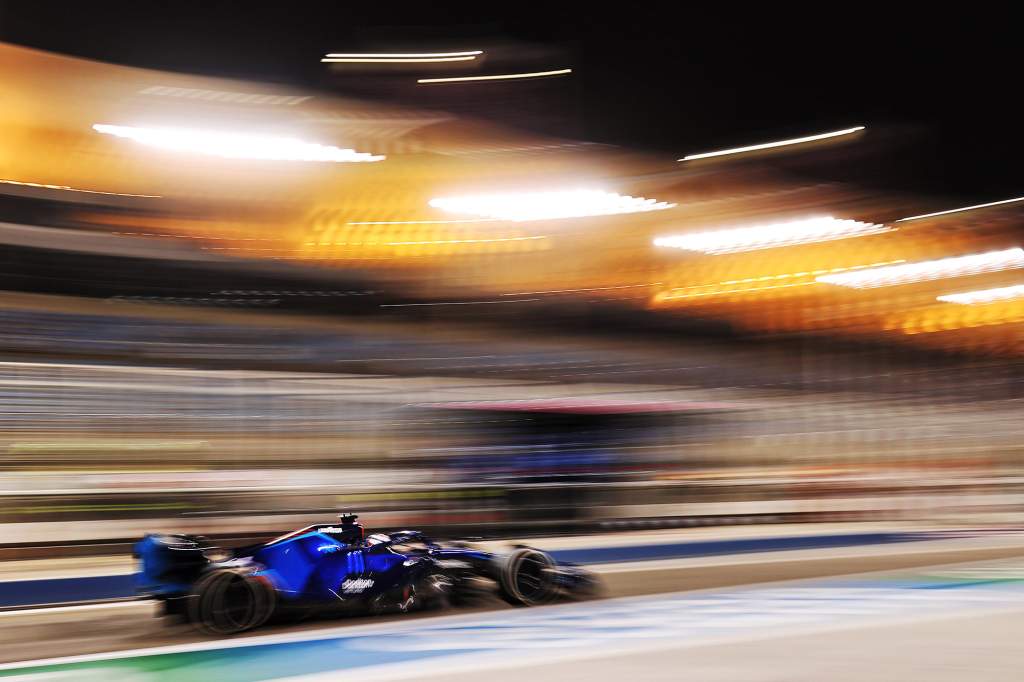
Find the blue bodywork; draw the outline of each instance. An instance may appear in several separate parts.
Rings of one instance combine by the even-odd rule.
[[[480,578],[496,582],[499,594],[511,602],[529,605],[556,594],[572,592],[593,584],[589,574],[571,565],[557,564],[542,551],[520,548],[507,555],[499,555],[462,545],[440,545],[416,530],[363,537],[362,527],[352,521],[341,525],[317,524],[261,544],[229,552],[215,548],[197,537],[180,535],[147,535],[133,547],[140,569],[134,577],[137,593],[165,601],[172,613],[177,603],[179,613],[191,612],[190,618],[235,618],[222,615],[234,609],[249,616],[255,608],[278,613],[290,606],[380,611],[391,609],[423,608],[427,603],[444,604],[479,588]],[[217,629],[221,633],[248,629],[251,625]]]
[[[262,546],[251,555],[252,560],[261,567],[254,575],[266,577],[283,599],[308,599],[318,601],[346,600],[355,595],[364,598],[375,596],[390,590],[413,584],[440,560],[456,558],[482,567],[491,561],[490,554],[469,550],[448,550],[426,544],[423,553],[402,553],[396,549],[397,543],[413,539],[422,540],[422,536],[406,532],[395,538],[373,544],[364,543],[348,544],[322,532],[312,531]],[[353,587],[345,587],[350,580]]]

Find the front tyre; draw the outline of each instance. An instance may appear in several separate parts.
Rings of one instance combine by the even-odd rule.
[[[498,574],[499,593],[504,600],[514,605],[534,606],[550,602],[557,596],[558,588],[555,582],[556,568],[554,560],[546,553],[530,548],[521,548],[509,555],[499,567]]]

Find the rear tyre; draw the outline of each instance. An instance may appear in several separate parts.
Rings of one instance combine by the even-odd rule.
[[[217,570],[204,575],[195,585],[188,599],[188,618],[193,625],[207,634],[224,635],[236,634],[258,627],[267,621],[274,611],[276,596],[272,587],[264,580],[241,572],[228,570]]]
[[[548,554],[531,548],[521,548],[509,555],[499,569],[499,592],[504,600],[514,605],[534,606],[550,602],[557,596],[558,589],[555,583],[555,562]]]

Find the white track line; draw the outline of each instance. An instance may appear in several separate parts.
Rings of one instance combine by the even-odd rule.
[[[70,612],[77,613],[98,610],[121,609],[140,609],[144,607],[152,611],[155,606],[155,602],[148,600],[134,600],[129,600],[76,605],[15,609],[0,611],[0,618],[19,616],[45,615]]]

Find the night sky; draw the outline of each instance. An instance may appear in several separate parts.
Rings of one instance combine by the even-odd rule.
[[[896,2],[867,9],[845,4],[817,4],[816,14],[748,9],[741,3],[724,3],[717,12],[687,4],[627,3],[605,7],[559,3],[492,3],[214,2],[24,2],[0,2],[0,36],[5,41],[113,62],[164,69],[313,86],[322,84],[321,56],[328,51],[370,49],[369,36],[424,36],[436,43],[502,38],[563,48],[571,55],[586,139],[653,150],[673,156],[862,124],[889,131],[884,152],[858,171],[834,168],[834,176],[868,185],[980,201],[1024,195],[1024,180],[1017,161],[1024,149],[1017,99],[1017,75],[1024,51],[1013,18],[994,12],[943,11],[938,4],[923,6],[918,14],[895,14]]]

